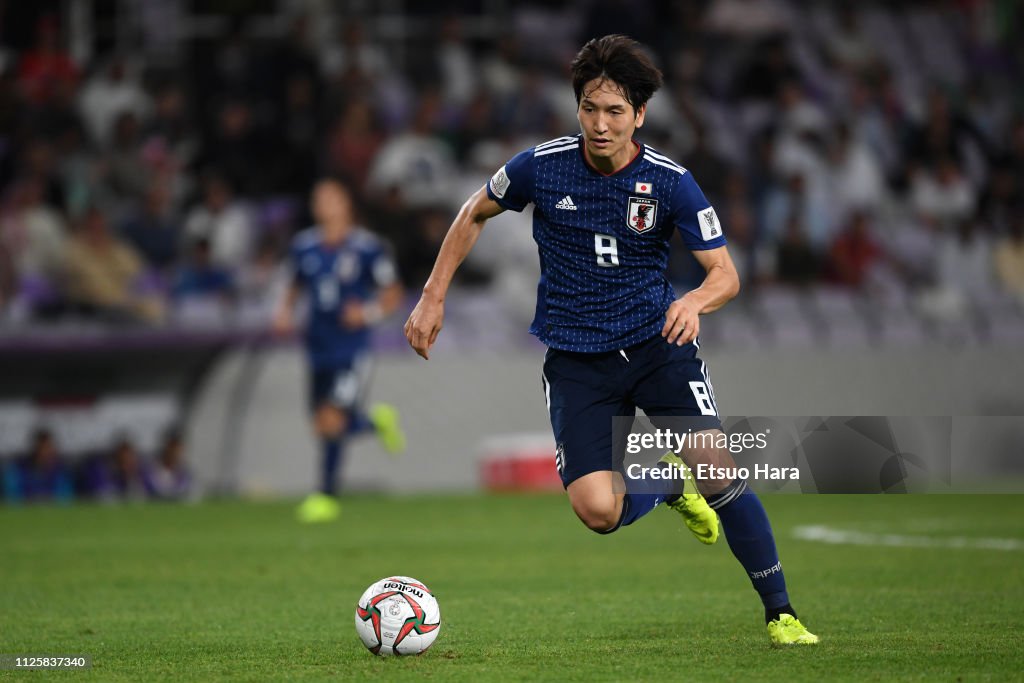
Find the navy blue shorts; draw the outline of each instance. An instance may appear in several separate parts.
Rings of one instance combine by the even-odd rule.
[[[319,367],[311,366],[309,381],[309,408],[314,411],[322,405],[330,405],[345,411],[355,410],[363,403],[368,386],[372,368],[372,364],[368,356],[360,355],[348,362],[329,367]]]
[[[556,464],[564,486],[591,472],[615,470],[612,417],[635,416],[638,407],[651,417],[693,417],[695,429],[720,429],[721,425],[708,372],[704,362],[697,357],[697,345],[691,343],[680,346],[668,343],[659,334],[644,342],[622,350],[600,353],[579,353],[548,349],[543,368],[543,387],[557,447]]]

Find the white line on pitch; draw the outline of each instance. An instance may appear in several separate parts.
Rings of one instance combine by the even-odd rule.
[[[872,533],[838,529],[822,525],[797,526],[793,531],[793,535],[796,539],[832,544],[841,544],[873,546],[967,549],[979,549],[1009,551],[1024,550],[1024,540],[1004,538],[937,537],[929,536]]]

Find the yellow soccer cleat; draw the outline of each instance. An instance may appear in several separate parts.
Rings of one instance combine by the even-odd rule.
[[[321,493],[313,493],[306,497],[296,510],[296,516],[299,521],[305,523],[319,523],[332,521],[340,517],[341,503],[332,496]]]
[[[819,637],[807,630],[798,619],[791,615],[783,613],[778,618],[768,623],[767,628],[773,646],[779,647],[793,645],[811,645],[819,643]]]
[[[711,509],[704,497],[697,491],[691,477],[684,479],[683,493],[674,501],[666,504],[681,515],[687,527],[700,542],[711,546],[717,541],[719,534],[718,516],[715,511]],[[668,452],[659,461],[689,471],[683,460],[673,453]],[[692,487],[692,492],[687,491],[687,487]]]
[[[386,403],[377,403],[370,407],[369,416],[370,420],[383,447],[393,455],[403,453],[406,447],[406,438],[401,426],[398,410],[393,405]]]

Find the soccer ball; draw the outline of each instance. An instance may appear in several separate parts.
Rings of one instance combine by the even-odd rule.
[[[395,576],[379,580],[367,588],[358,602],[355,614],[356,631],[364,645],[375,655],[419,655],[426,651],[433,643],[439,633],[440,623],[440,612],[438,603],[428,588],[421,582],[410,577]]]

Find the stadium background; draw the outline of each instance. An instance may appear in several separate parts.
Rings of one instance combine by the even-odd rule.
[[[306,424],[302,349],[267,334],[270,310],[281,285],[281,259],[291,234],[310,223],[305,197],[320,173],[341,175],[357,194],[363,224],[391,242],[410,297],[401,314],[381,326],[373,397],[396,403],[405,417],[411,447],[402,462],[391,461],[369,440],[352,448],[346,472],[348,490],[472,489],[481,486],[481,458],[507,452],[547,457],[551,450],[539,383],[540,346],[526,335],[538,273],[528,214],[495,218],[459,276],[435,357],[424,364],[405,345],[400,329],[457,206],[517,150],[577,129],[565,67],[584,38],[625,32],[650,45],[667,77],[639,137],[690,168],[721,216],[745,287],[738,301],[702,322],[705,352],[724,414],[1024,415],[1020,350],[1024,337],[1024,122],[1021,83],[1023,13],[1015,2],[954,1],[837,3],[772,0],[415,3],[411,2],[48,1],[0,6],[0,457],[7,465],[27,451],[39,426],[53,430],[57,451],[75,471],[86,463],[155,458],[167,430],[180,426],[195,496],[216,491],[295,495],[315,481],[316,449]],[[982,474],[1021,475],[1018,432],[999,456],[973,463]],[[678,243],[671,276],[681,290],[699,276]]]

